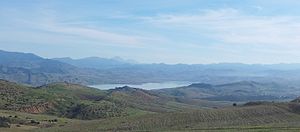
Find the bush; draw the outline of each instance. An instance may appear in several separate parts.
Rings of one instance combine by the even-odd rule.
[[[4,117],[0,117],[0,127],[4,127],[9,128],[10,126],[9,121],[10,120]]]
[[[33,124],[40,124],[40,122],[33,120],[31,120],[30,123]]]
[[[237,106],[237,104],[235,103],[233,103],[233,106]]]

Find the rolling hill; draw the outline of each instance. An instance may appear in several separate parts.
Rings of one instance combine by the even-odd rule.
[[[299,131],[300,118],[299,111],[299,103],[291,103],[287,102],[285,103],[256,103],[249,105],[234,107],[229,107],[220,109],[198,110],[181,112],[161,113],[153,113],[134,116],[115,118],[111,119],[74,122],[61,127],[57,127],[35,129],[35,131],[56,131],[60,130],[76,132],[77,131],[115,131],[255,131]]]
[[[235,108],[229,108],[209,110],[198,110],[191,112],[170,113],[164,114],[159,114],[145,115],[125,121],[127,123],[119,124],[118,128],[114,127],[106,130],[137,130],[135,131],[144,130],[154,131],[171,130],[183,130],[187,131],[192,130],[210,130],[234,129],[243,128],[259,126],[267,126],[269,125],[290,123],[292,125],[295,123],[299,124],[300,115],[296,113],[294,107],[290,107],[290,105],[294,105],[299,106],[299,104],[285,104],[276,103],[272,104],[264,104],[252,106],[243,106]],[[279,125],[277,127],[283,127],[286,125]],[[297,125],[292,126],[297,127]]]
[[[225,105],[217,101],[207,101],[197,97],[194,91],[185,91],[188,87],[188,90],[197,90],[208,93],[208,90],[213,95],[218,88],[230,90],[235,90],[236,85],[254,89],[260,89],[260,83],[254,82],[240,82],[221,85],[199,84],[193,84],[189,86],[180,88],[173,88],[182,94],[173,94],[170,89],[156,90],[143,90],[126,86],[108,90],[100,90],[76,84],[72,84],[64,82],[60,83],[53,83],[37,87],[31,87],[3,80],[0,80],[0,126],[13,128],[0,128],[0,130],[6,131],[13,130],[23,131],[22,129],[28,129],[32,131],[56,131],[60,130],[69,131],[136,131],[189,131],[193,130],[197,131],[214,130],[234,131],[255,129],[260,130],[287,129],[300,130],[299,126],[300,122],[300,106],[298,98],[291,102],[250,102],[243,105],[234,106],[230,105]],[[225,92],[219,95],[228,94]]]
[[[0,82],[1,98],[2,98],[1,105],[1,109],[8,110],[39,114],[47,114],[65,117],[74,118],[86,119],[93,118],[98,118],[108,116],[110,112],[114,114],[120,114],[121,112],[119,109],[122,107],[116,107],[116,104],[103,100],[105,92],[91,88],[83,87],[83,86],[65,83],[56,83],[43,86],[39,87],[28,87],[5,81],[1,80]],[[95,106],[96,108],[93,115],[83,115],[82,111],[87,110],[93,110]],[[106,109],[102,109],[101,106],[105,106]]]
[[[2,99],[0,102],[0,109],[39,114],[46,114],[69,118],[86,119],[94,119],[125,116],[141,112],[161,113],[175,111],[180,111],[196,109],[200,109],[202,102],[198,101],[197,103],[185,101],[179,101],[174,98],[157,94],[151,91],[128,87],[127,86],[105,91],[87,87],[81,85],[66,83],[53,83],[37,87],[30,87],[10,82],[4,80],[0,80],[0,98]],[[224,106],[216,102],[210,104],[210,106]],[[207,107],[208,101],[202,105]]]
[[[152,90],[160,94],[181,98],[200,99],[215,101],[244,101],[267,100],[280,100],[291,99],[295,98],[300,94],[295,87],[289,87],[272,82],[273,83],[261,83],[253,81],[240,81],[242,82],[237,82],[218,85],[207,84],[203,83],[195,83],[188,86],[176,88],[163,89],[157,90]]]

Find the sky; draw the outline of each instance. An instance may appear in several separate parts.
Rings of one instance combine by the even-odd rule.
[[[255,64],[260,63],[264,64],[277,63],[300,63],[300,0],[148,0],[36,0],[0,0],[0,49],[2,50],[35,53],[40,56],[48,58],[63,57],[81,58],[93,56],[100,57],[109,58],[117,56],[127,59],[131,59],[144,63],[165,63],[174,64],[179,63],[196,64],[219,63],[240,63]]]

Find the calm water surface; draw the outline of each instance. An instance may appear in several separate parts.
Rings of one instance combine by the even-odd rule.
[[[130,87],[146,89],[148,90],[153,89],[154,89],[171,88],[185,86],[192,84],[192,82],[185,82],[174,81],[170,82],[154,83],[132,84],[105,84],[93,85],[89,86],[92,87],[97,88],[102,90],[113,89],[117,87],[130,86]]]

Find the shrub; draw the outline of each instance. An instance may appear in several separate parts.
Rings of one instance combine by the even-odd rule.
[[[237,104],[235,103],[233,103],[233,106],[237,106]]]
[[[4,117],[0,117],[0,127],[4,127],[9,128],[10,126],[9,121],[10,120]]]
[[[30,123],[33,124],[40,124],[40,122],[33,120],[31,120]]]

